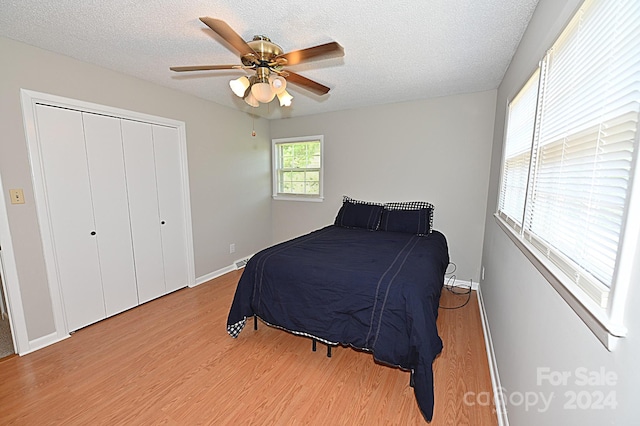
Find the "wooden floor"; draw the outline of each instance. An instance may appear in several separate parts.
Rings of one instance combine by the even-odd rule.
[[[325,346],[319,345],[318,352],[311,352],[311,340],[260,324],[258,332],[248,326],[235,340],[227,335],[225,323],[240,272],[233,272],[194,288],[184,289],[78,331],[71,338],[22,357],[14,356],[0,361],[0,424],[42,425],[49,424],[80,425],[118,424],[189,425],[201,424],[266,425],[403,425],[426,424],[417,407],[413,391],[409,386],[409,373],[375,363],[371,354],[340,347],[334,348],[332,358],[326,358]],[[476,395],[492,391],[477,302],[475,293],[466,307],[456,310],[440,310],[438,327],[444,342],[444,350],[435,362],[435,413],[431,425],[497,425],[494,406],[476,404]],[[442,305],[457,305],[466,299],[443,290]]]

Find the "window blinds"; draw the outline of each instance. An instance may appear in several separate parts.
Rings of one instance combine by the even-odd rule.
[[[499,211],[503,218],[519,231],[522,224],[530,162],[532,144],[534,132],[535,116],[538,94],[538,82],[540,73],[537,69],[515,98],[510,102],[508,110],[508,117],[506,138],[509,142],[505,148],[505,159],[503,165],[503,180],[499,200]]]
[[[636,0],[587,0],[544,58],[538,101],[535,128],[531,153],[531,167],[524,211],[523,236],[602,306],[606,307],[608,291],[614,281],[619,247],[624,228],[636,147],[640,106],[640,3]],[[508,130],[505,151],[505,167],[510,160],[508,147],[516,144]],[[508,185],[501,190],[510,192]]]

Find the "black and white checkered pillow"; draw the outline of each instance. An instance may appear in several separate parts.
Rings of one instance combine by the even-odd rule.
[[[408,201],[404,202],[388,202],[384,204],[384,207],[389,210],[417,210],[422,209],[429,208],[433,210],[434,208],[433,204],[423,201]]]
[[[354,204],[374,205],[375,206],[384,206],[384,204],[383,203],[379,203],[367,201],[353,199],[345,195],[343,195],[343,203],[347,203],[346,202]]]

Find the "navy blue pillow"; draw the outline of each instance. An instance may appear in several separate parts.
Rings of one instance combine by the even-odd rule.
[[[383,209],[380,226],[380,230],[387,231],[409,233],[419,235],[428,235],[431,231],[431,222],[432,208],[424,208],[413,210],[395,210]]]
[[[335,225],[350,228],[362,228],[372,230],[377,230],[379,225],[383,207],[382,205],[369,204],[363,203],[352,203],[345,200],[337,215],[335,221]]]

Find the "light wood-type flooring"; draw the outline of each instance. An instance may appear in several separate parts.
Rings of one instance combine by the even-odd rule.
[[[408,372],[375,363],[371,354],[342,347],[333,348],[332,358],[326,358],[326,346],[319,344],[317,352],[311,352],[311,340],[260,324],[255,332],[251,321],[236,340],[226,334],[226,318],[241,271],[236,271],[191,289],[183,289],[78,331],[68,339],[22,357],[14,356],[0,361],[0,424],[39,425],[197,425],[413,425],[426,424],[417,407]],[[445,348],[434,363],[435,379],[435,413],[431,425],[496,425],[497,421],[493,406],[485,403],[491,392],[491,384],[477,301],[474,292],[468,305],[458,310],[440,310],[438,326]],[[455,306],[467,299],[444,290],[441,305]]]

